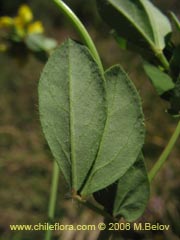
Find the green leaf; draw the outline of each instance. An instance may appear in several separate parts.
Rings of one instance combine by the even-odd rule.
[[[156,67],[150,64],[146,63],[143,66],[145,71],[152,83],[156,90],[159,96],[160,95],[161,95],[168,91],[173,89],[175,86],[175,85],[169,75],[166,74]]]
[[[106,81],[106,94],[104,90],[104,82],[97,65],[87,48],[69,40],[53,53],[46,66],[41,77],[39,85],[39,100],[40,116],[43,130],[52,152],[55,158],[58,162],[71,188],[79,194],[84,195],[88,195],[109,185],[124,175],[128,168],[134,164],[144,142],[144,120],[139,96],[134,86],[121,68],[116,66],[107,71],[105,75]],[[108,178],[103,177],[108,175]]]
[[[172,12],[170,12],[171,17],[178,31],[179,30],[180,32],[180,22],[177,16]]]
[[[48,38],[41,34],[31,34],[26,37],[25,42],[28,48],[31,50],[36,52],[37,51],[48,51],[52,50],[57,46],[57,42],[53,39],[52,38]]]
[[[116,30],[119,35],[127,39],[131,43],[147,50],[148,47],[152,51],[156,53],[160,52],[164,49],[165,45],[165,38],[168,34],[172,32],[171,26],[167,17],[160,12],[150,1],[146,0],[111,0],[96,0],[98,5],[99,10],[102,17],[112,28]]]
[[[140,154],[140,155],[135,163],[125,174],[118,182],[116,196],[114,204],[113,215],[116,216],[122,216],[128,221],[133,221],[140,217],[143,213],[146,207],[149,197],[150,190],[149,187],[149,182],[146,170],[144,163],[144,159],[142,154]]]
[[[124,175],[116,182],[106,188],[94,193],[94,196],[97,201],[104,206],[107,211],[115,217],[124,217],[128,221],[134,221],[140,217],[143,213],[146,207],[149,198],[150,190],[149,182],[146,170],[142,153],[141,153],[132,167],[130,167]]]
[[[108,104],[106,125],[105,126],[99,149],[97,155],[96,161],[95,161],[90,174],[81,193],[84,195],[92,193],[109,185],[119,179],[135,162],[144,142],[144,121],[140,98],[133,84],[122,69],[118,66],[114,66],[105,73],[106,85],[106,91]]]
[[[106,117],[106,104],[103,83],[103,79],[96,63],[87,48],[68,39],[61,47],[54,51],[44,69],[39,84],[39,104],[40,118],[43,130],[51,150],[71,188],[75,191],[77,191],[81,188],[94,161],[98,150],[103,130]]]

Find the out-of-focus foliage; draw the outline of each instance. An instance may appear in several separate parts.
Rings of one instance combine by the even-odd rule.
[[[152,84],[160,96],[165,100],[169,101],[170,105],[168,112],[176,117],[180,116],[180,109],[179,105],[180,99],[179,97],[180,93],[177,85],[180,72],[179,61],[179,47],[180,41],[174,43],[172,36],[174,32],[169,20],[166,15],[162,13],[159,9],[148,0],[131,1],[115,0],[96,0],[99,12],[103,20],[110,26],[117,41],[123,49],[126,49],[134,51],[141,55],[145,61],[150,62],[145,64],[144,69]],[[180,23],[177,16],[171,12],[171,17],[178,32]]]
[[[18,14],[14,17],[12,18],[8,16],[6,16],[0,17],[0,27],[2,34],[2,38],[5,42],[5,40],[9,40],[17,42],[21,42],[27,36],[31,34],[41,34],[45,31],[44,30],[42,23],[39,21],[33,21],[33,14],[30,8],[26,5],[21,5],[18,10]],[[4,43],[8,49],[8,43]]]
[[[28,5],[22,4],[18,9],[17,16],[13,17],[6,16],[0,17],[0,51],[4,52],[7,51],[13,55],[14,55],[14,49],[18,47],[17,55],[22,48],[25,54],[29,51],[36,54],[41,60],[45,61],[47,58],[50,51],[55,48],[57,44],[54,39],[47,38],[44,34],[44,27],[41,21],[34,21],[34,17],[32,11]]]

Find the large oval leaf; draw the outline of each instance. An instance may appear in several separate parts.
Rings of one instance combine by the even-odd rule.
[[[144,142],[144,120],[139,96],[133,84],[122,69],[118,65],[105,72],[107,101],[108,101],[107,118],[103,134],[95,162],[81,192],[84,195],[92,193],[109,185],[119,179],[133,165],[137,158]]]
[[[93,59],[88,49],[82,45],[78,44],[71,40],[68,40],[52,54],[48,62],[43,71],[39,85],[39,102],[40,118],[43,130],[51,150],[54,156],[63,172],[68,183],[73,190],[78,191],[82,186],[96,156],[104,127],[104,123],[106,118],[106,113],[105,108],[106,104],[104,96],[105,96],[102,77],[96,63]]]
[[[52,152],[59,164],[71,188],[82,195],[88,195],[111,184],[125,174],[129,167],[133,165],[141,149],[144,142],[144,121],[139,97],[135,87],[120,67],[116,66],[106,72],[105,76],[106,80],[106,94],[104,90],[104,83],[96,63],[93,59],[87,48],[69,40],[52,54],[42,74],[39,85],[39,100],[40,116],[43,130]],[[106,174],[109,178],[105,178]],[[105,95],[107,99],[106,104]]]
[[[134,221],[138,219],[143,213],[146,207],[149,197],[150,191],[149,182],[146,170],[142,153],[138,157],[136,161],[119,180],[106,188],[94,193],[95,198],[99,203],[103,205],[106,210],[115,217],[124,217],[128,221]]]
[[[148,48],[156,52],[162,51],[165,46],[165,37],[172,31],[171,26],[167,17],[160,12],[150,1],[146,0],[97,0],[98,7],[101,15],[104,20],[114,29],[115,29],[119,35],[125,38],[130,42],[144,49]]]

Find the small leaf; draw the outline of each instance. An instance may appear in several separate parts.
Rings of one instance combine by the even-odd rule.
[[[114,205],[113,214],[115,216],[122,216],[128,221],[133,221],[140,217],[143,213],[146,207],[149,197],[149,193],[150,191],[149,186],[149,182],[146,170],[144,163],[144,159],[142,154],[140,154],[140,155],[135,163],[118,182],[117,191]]]
[[[97,65],[87,48],[71,40],[67,40],[60,48],[56,49],[50,57],[43,71],[39,84],[39,104],[40,118],[43,130],[51,150],[61,169],[66,179],[70,186],[74,191],[78,191],[82,186],[91,168],[93,162],[96,157],[104,127],[106,116],[106,104],[104,91],[103,80]]]
[[[26,43],[28,48],[33,51],[48,51],[52,50],[57,46],[57,42],[54,39],[48,38],[41,34],[31,34],[26,37],[25,42]]]
[[[127,39],[131,43],[138,46],[143,49],[155,52],[159,52],[163,50],[165,46],[165,38],[168,34],[172,32],[171,26],[167,17],[160,12],[150,1],[146,0],[125,0],[127,1],[121,0],[97,0],[98,7],[101,15],[104,20],[121,36]]]
[[[175,86],[175,85],[169,75],[166,74],[156,67],[150,64],[146,63],[144,65],[144,69],[149,78],[150,79],[158,94],[159,95],[161,95],[168,91],[173,89]]]
[[[178,31],[179,30],[180,32],[180,22],[177,16],[172,12],[170,12],[171,17]]]
[[[97,201],[104,206],[107,211],[115,217],[124,217],[128,221],[134,221],[138,219],[143,213],[146,207],[149,197],[150,191],[149,182],[146,170],[144,163],[144,159],[142,153],[137,159],[133,166],[128,169],[127,171],[118,181],[104,189],[101,190],[93,194],[96,200]]]
[[[114,66],[105,73],[106,84],[107,102],[108,100],[107,118],[103,134],[97,155],[96,160],[81,192],[83,195],[87,195],[107,186],[119,179],[134,163],[144,143],[144,121],[141,103],[139,96],[133,84],[122,69],[118,66]]]

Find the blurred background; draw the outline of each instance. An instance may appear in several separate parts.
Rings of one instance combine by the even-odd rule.
[[[42,133],[39,120],[37,88],[40,75],[44,64],[31,54],[27,54],[17,49],[16,54],[0,53],[0,240],[42,240],[45,232],[11,232],[8,224],[34,224],[47,222],[47,212],[51,179],[52,165],[53,159]],[[142,98],[147,130],[146,141],[144,148],[147,169],[150,170],[166,145],[178,121],[169,116],[165,111],[167,105],[156,94],[143,71],[140,56],[134,53],[121,50],[109,33],[109,29],[101,20],[97,13],[94,0],[67,0],[67,2],[84,23],[93,38],[102,58],[104,65],[107,67],[115,63],[120,63],[126,70],[134,82]],[[180,170],[180,139],[165,165],[154,181],[151,190],[151,197],[146,212],[139,221],[166,224],[171,224],[170,231],[160,232],[156,231],[150,232],[130,233],[121,237],[117,235],[117,239],[136,239],[175,240],[180,238]],[[42,22],[47,36],[56,39],[59,44],[69,37],[79,39],[72,27],[60,13],[51,0],[33,0],[29,1],[15,0],[0,0],[0,16],[15,16],[20,5],[25,3],[29,5],[33,12],[34,18]],[[93,212],[66,199],[69,191],[63,178],[61,175],[56,214],[56,221],[62,224],[95,224],[102,221],[102,217]],[[96,240],[98,232],[74,232],[67,231],[63,232],[53,232],[53,240]],[[155,5],[167,14],[170,9],[178,15],[180,13],[180,0],[154,0]]]

